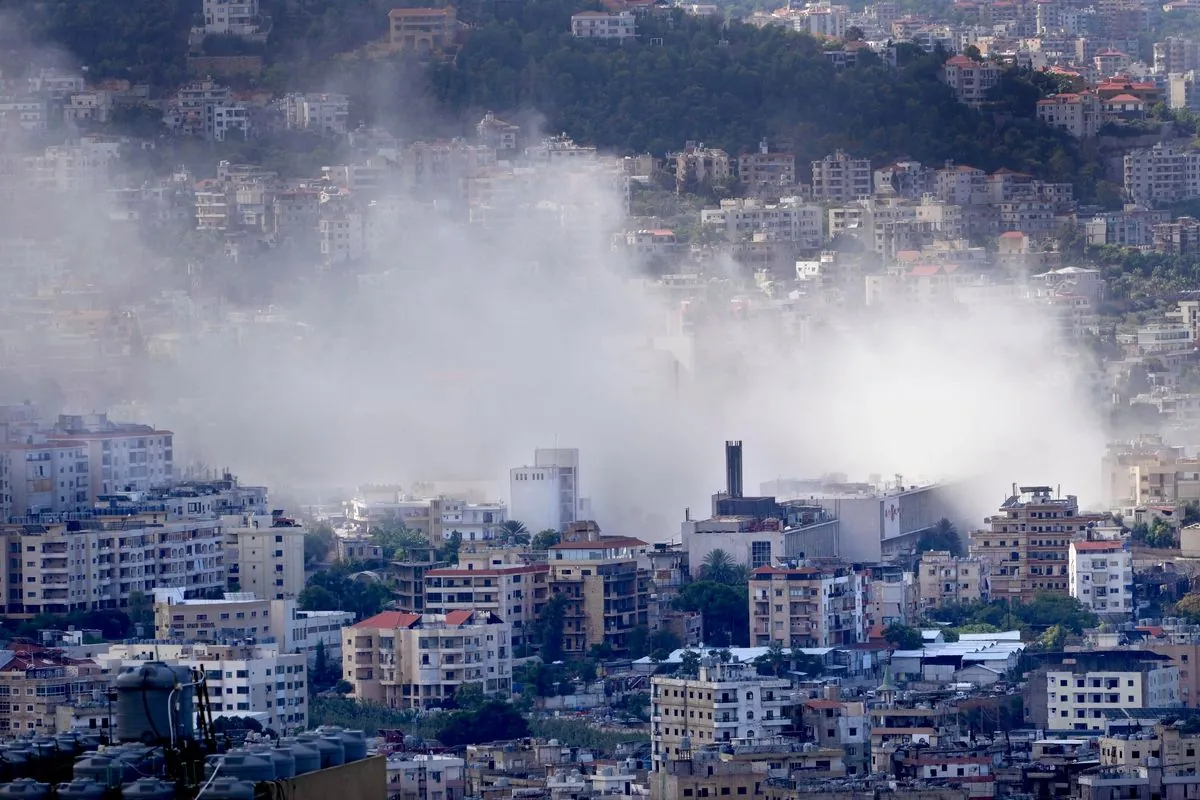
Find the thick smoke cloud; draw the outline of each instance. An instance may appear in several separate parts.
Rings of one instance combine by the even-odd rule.
[[[978,477],[989,492],[968,502],[967,519],[992,511],[1012,481],[1060,484],[1086,501],[1098,499],[1098,461],[1106,438],[1089,387],[1089,365],[1066,347],[1052,321],[1034,306],[1013,303],[953,312],[940,307],[836,312],[815,301],[765,313],[734,313],[754,289],[731,285],[729,270],[699,299],[664,291],[610,245],[623,213],[623,192],[609,174],[550,174],[529,178],[520,202],[499,203],[490,225],[470,225],[413,198],[399,207],[365,212],[384,241],[362,271],[339,265],[317,275],[307,266],[286,263],[270,277],[277,306],[241,309],[208,295],[184,257],[162,258],[112,215],[112,200],[97,192],[48,194],[54,225],[28,226],[26,204],[9,204],[0,214],[4,231],[25,230],[69,272],[62,285],[86,293],[86,307],[112,315],[100,336],[175,337],[168,355],[117,355],[105,377],[62,367],[53,338],[6,339],[5,401],[36,395],[48,410],[138,412],[144,420],[177,432],[178,461],[201,461],[284,491],[440,479],[481,479],[506,487],[508,467],[530,462],[535,446],[580,447],[584,489],[605,529],[660,540],[676,534],[685,506],[706,514],[709,495],[722,485],[721,444],[726,437],[745,440],[748,489],[775,477],[903,475],[906,482]],[[56,283],[9,260],[8,283],[32,292]],[[10,137],[1,155],[14,159],[37,148]],[[46,377],[55,379],[64,396],[36,388]]]

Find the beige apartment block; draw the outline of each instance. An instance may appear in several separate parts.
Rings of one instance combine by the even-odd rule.
[[[343,677],[352,685],[354,698],[383,704],[396,709],[425,709],[451,698],[462,684],[477,683],[486,695],[507,696],[511,691],[512,667],[511,626],[491,612],[460,610],[443,615],[421,614],[387,611],[342,630]]]
[[[424,572],[424,611],[434,614],[448,614],[454,611],[471,610],[492,613],[511,624],[512,646],[521,647],[529,644],[529,628],[540,613],[549,596],[549,567],[544,564],[527,565],[507,563],[491,566],[489,559],[468,556],[456,566],[435,569]]]
[[[441,8],[396,8],[389,11],[389,40],[393,48],[420,53],[428,53],[439,50],[453,44],[458,25],[456,11],[452,6]]]
[[[755,646],[765,646],[777,641],[788,647],[830,647],[866,641],[867,575],[844,566],[826,568],[804,567],[792,569],[762,567],[753,571],[749,585],[751,640]]]
[[[702,746],[737,740],[771,740],[791,724],[792,702],[789,679],[760,676],[752,665],[743,663],[722,663],[709,657],[701,666],[697,678],[658,676],[651,678],[651,739],[655,772],[662,771],[664,764]]]
[[[983,597],[984,571],[981,559],[953,556],[949,551],[929,551],[922,554],[918,570],[920,610],[925,611],[951,604],[958,604],[980,601]]]
[[[1080,515],[1077,498],[1073,495],[1063,497],[1047,486],[1013,487],[1013,493],[993,516],[986,518],[987,529],[971,531],[969,551],[971,558],[980,560],[986,570],[990,598],[1031,602],[1039,591],[1048,591],[1065,595],[1069,594],[1069,547],[1072,540],[1085,538],[1089,526],[1108,521],[1109,515]]]
[[[243,514],[222,516],[221,520],[228,588],[232,591],[253,593],[256,597],[270,599],[295,599],[305,587],[304,560],[304,539],[305,529],[293,520],[278,513],[268,515]]]
[[[91,698],[93,693],[107,689],[107,680],[100,676],[100,668],[90,660],[78,660],[67,657],[60,652],[29,645],[27,649],[0,654],[0,737],[54,733],[56,724],[56,710],[60,705],[69,704],[80,698]]]
[[[127,607],[132,592],[150,593],[156,588],[179,588],[189,597],[204,596],[222,590],[225,572],[219,523],[215,520],[185,520],[166,522],[167,514],[145,514],[42,525],[0,527],[0,543],[9,555],[9,568],[0,574],[8,614],[25,615]]]
[[[569,656],[584,655],[594,646],[606,643],[618,657],[628,652],[628,635],[635,627],[648,625],[649,612],[649,571],[639,569],[637,553],[645,549],[646,543],[634,538],[600,536],[598,528],[592,523],[583,541],[564,541],[549,550],[549,597],[561,596],[566,600],[563,651]]]

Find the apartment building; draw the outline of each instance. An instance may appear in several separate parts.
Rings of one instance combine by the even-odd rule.
[[[814,250],[820,248],[823,240],[823,208],[817,204],[799,202],[792,198],[776,203],[767,203],[755,198],[721,199],[719,209],[702,209],[701,224],[717,232],[726,241],[732,243],[751,241],[774,241],[795,243],[800,248]]]
[[[1088,526],[1108,520],[1108,515],[1081,515],[1075,495],[1061,497],[1049,486],[1024,486],[1018,491],[1014,484],[1013,492],[996,514],[986,519],[987,528],[970,532],[970,557],[979,560],[986,569],[990,598],[995,599],[1018,599],[1024,602],[1032,601],[1038,592],[1046,590],[1066,595],[1069,590],[1069,546],[1072,540],[1085,538]]]
[[[794,153],[770,152],[766,141],[763,141],[758,152],[741,154],[737,159],[739,181],[744,185],[757,188],[767,188],[792,187],[796,185],[796,161]]]
[[[997,65],[989,62],[978,62],[959,54],[947,60],[943,66],[941,78],[944,82],[953,89],[959,101],[972,107],[979,108],[987,98],[988,92],[1000,83],[1001,68]]]
[[[1200,41],[1188,37],[1174,36],[1168,36],[1162,41],[1153,43],[1153,61],[1154,71],[1161,75],[1171,75],[1200,69]]]
[[[290,518],[284,517],[282,511],[274,511],[271,515],[250,513],[225,515],[220,518],[226,569],[226,585],[229,591],[253,593],[257,597],[269,599],[286,599],[298,597],[305,585],[304,562],[304,528]]]
[[[1139,732],[1135,734],[1112,734],[1100,737],[1097,743],[1101,765],[1105,767],[1140,767],[1146,764],[1148,758],[1158,759],[1165,775],[1181,772],[1196,772],[1200,765],[1200,736],[1183,732],[1180,725],[1158,722],[1151,732]]]
[[[423,498],[405,494],[398,486],[360,486],[347,508],[348,519],[363,530],[382,525],[397,524],[425,536],[434,542],[448,540],[456,531],[464,542],[493,540],[506,520],[510,519],[507,505],[497,502],[470,502],[463,499],[444,495]],[[537,499],[547,504],[553,502],[556,510],[560,501],[556,493],[569,484],[567,476],[555,474],[556,480],[548,478],[525,478],[521,480],[549,481],[558,485],[541,484],[538,488],[544,488]],[[539,531],[531,511],[531,516],[517,517],[532,531]],[[523,506],[529,512],[530,506]]]
[[[869,774],[869,760],[870,726],[865,701],[843,699],[837,686],[833,685],[826,688],[823,697],[804,700],[797,702],[804,739],[824,748],[838,748],[842,750],[846,773],[851,776]]]
[[[396,754],[387,756],[387,800],[461,800],[465,795],[465,760],[459,757],[441,754]]]
[[[618,658],[628,653],[628,634],[636,627],[649,625],[649,572],[639,568],[639,554],[647,547],[646,543],[634,538],[600,536],[598,527],[591,523],[577,523],[587,531],[588,539],[581,541],[563,541],[549,550],[549,582],[550,598],[561,597],[565,600],[564,617],[563,652],[569,656],[582,656],[595,646],[607,645]]]
[[[351,684],[356,699],[378,702],[397,709],[426,709],[453,697],[459,686],[468,683],[478,684],[485,694],[507,696],[511,691],[512,669],[511,626],[492,613],[461,610],[444,615],[421,614],[387,611],[342,630],[343,678]]]
[[[253,36],[259,32],[260,14],[257,0],[204,0],[202,8],[205,34],[213,35]]]
[[[839,149],[834,153],[812,163],[812,174],[813,200],[818,201],[845,203],[872,195],[873,175],[869,159],[854,158]]]
[[[918,569],[918,587],[920,610],[924,612],[947,605],[975,602],[986,598],[986,583],[983,563],[979,558],[957,557],[947,551],[928,551],[922,554]]]
[[[183,642],[213,642],[238,638],[274,642],[283,653],[301,653],[314,662],[319,642],[324,644],[328,661],[332,664],[341,664],[341,630],[354,622],[354,613],[344,611],[298,611],[295,599],[270,600],[257,598],[251,593],[225,593],[222,599],[193,598],[187,600],[178,589],[157,589],[154,594],[155,639]]]
[[[933,708],[903,707],[886,700],[884,706],[869,709],[871,773],[888,772],[891,768],[893,757],[897,750],[918,745],[934,747],[939,743],[939,733],[942,711]],[[886,695],[892,695],[895,691],[888,689]]]
[[[285,96],[281,102],[285,116],[285,124],[288,129],[313,131],[327,135],[346,133],[349,114],[349,99],[347,95],[335,93],[293,93]]]
[[[145,492],[156,486],[169,483],[174,479],[173,433],[147,425],[111,422],[106,414],[60,415],[52,429],[46,432],[46,441],[73,445],[85,449],[89,464],[89,498],[94,501],[102,495],[119,492]]]
[[[1130,201],[1151,206],[1182,201],[1200,197],[1200,153],[1176,147],[1169,143],[1158,143],[1149,148],[1134,150],[1124,156],[1124,187],[1126,196]]]
[[[107,680],[100,676],[100,667],[91,660],[69,658],[61,652],[30,645],[21,645],[14,651],[0,651],[0,738],[55,733],[56,709],[82,698],[91,698],[93,693],[107,689]]]
[[[531,532],[549,529],[563,531],[566,525],[577,520],[581,509],[579,470],[579,450],[572,448],[537,448],[533,465],[510,469],[510,509],[511,517],[522,521]]]
[[[149,661],[161,661],[204,672],[214,717],[228,716],[251,717],[281,736],[299,733],[308,729],[307,657],[303,654],[284,654],[275,644],[245,644],[238,642],[183,643],[175,642],[148,642],[110,645],[107,652],[96,656],[106,675],[113,679],[124,669],[137,667]]]
[[[1152,471],[1159,470],[1174,473],[1176,464],[1187,460],[1184,448],[1166,444],[1160,435],[1144,434],[1134,439],[1108,443],[1101,464],[1104,499],[1106,505],[1113,507],[1140,505],[1146,501],[1138,499],[1141,481],[1134,469],[1145,467]],[[1163,480],[1163,494],[1166,495],[1167,486],[1175,482]]]
[[[126,607],[132,592],[150,593],[157,587],[174,587],[193,597],[221,591],[225,573],[219,523],[214,520],[184,520],[169,522],[163,509],[158,512],[126,517],[101,517],[61,523],[0,527],[0,542],[8,556],[7,568],[0,574],[7,614],[27,616],[75,611]]]
[[[426,54],[441,50],[453,44],[458,27],[456,12],[452,6],[441,8],[395,8],[389,11],[389,40],[392,47],[400,50]]]
[[[1183,109],[1194,112],[1200,109],[1200,83],[1197,79],[1197,70],[1190,70],[1183,73],[1174,73],[1169,75],[1167,81],[1167,105],[1173,109]]]
[[[1084,609],[1100,615],[1130,615],[1134,611],[1132,557],[1122,541],[1095,541],[1079,540],[1070,542],[1068,569],[1070,595],[1080,601]]]
[[[1065,130],[1076,138],[1082,138],[1096,136],[1103,121],[1101,105],[1098,96],[1088,92],[1055,94],[1037,101],[1037,118],[1048,125]]]
[[[651,681],[651,737],[654,772],[661,772],[666,762],[679,758],[706,745],[737,740],[770,740],[791,725],[792,699],[789,679],[760,676],[752,665],[736,662],[724,663],[706,655],[702,661],[697,678],[655,675]]]
[[[1051,731],[1105,731],[1106,711],[1132,712],[1138,709],[1182,707],[1179,670],[1164,657],[1143,651],[1117,650],[1075,654],[1075,663],[1051,667],[1045,675],[1047,728]]]
[[[518,648],[530,645],[530,627],[537,618],[549,596],[549,567],[545,564],[524,565],[518,558],[493,558],[485,553],[462,555],[455,566],[432,569],[424,572],[424,610],[428,613],[445,615],[458,610],[475,610],[492,613],[511,625],[511,646]]]
[[[865,624],[868,631],[875,626],[887,627],[892,624],[909,624],[917,619],[918,599],[918,585],[914,573],[906,570],[899,564],[881,563],[862,566],[866,579],[867,603],[865,611],[867,617]]]
[[[40,431],[11,437],[0,445],[0,507],[5,522],[11,517],[19,518],[78,512],[89,508],[93,499],[90,489],[90,465],[87,446],[73,442],[50,442]]]
[[[595,38],[617,40],[632,39],[636,37],[636,19],[631,11],[606,12],[602,11],[584,11],[571,15],[571,33],[574,38]]]
[[[787,647],[831,647],[858,643],[867,640],[867,573],[844,566],[781,568],[767,566],[753,570],[749,584],[751,643],[762,647],[778,641]]]

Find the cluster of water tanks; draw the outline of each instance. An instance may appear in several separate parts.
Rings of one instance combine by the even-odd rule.
[[[98,744],[69,736],[50,737],[0,748],[0,760],[30,758],[53,747],[60,758],[64,752],[77,756],[72,772],[72,780],[57,785],[26,777],[11,780],[0,787],[0,800],[112,800],[119,795],[120,800],[176,800],[177,784],[165,780],[164,749],[134,742],[98,749]],[[254,743],[209,757],[207,762],[205,800],[254,800],[256,782],[290,778],[366,758],[367,750],[366,738],[362,731],[328,727],[294,737],[281,739],[274,743]],[[62,748],[56,741],[63,737]]]

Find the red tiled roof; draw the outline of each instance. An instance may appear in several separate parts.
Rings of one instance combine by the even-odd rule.
[[[458,627],[470,622],[475,612],[471,610],[456,610],[448,613],[445,617],[445,623],[449,626]]]
[[[1130,94],[1120,94],[1110,99],[1109,102],[1114,103],[1142,103],[1142,100]]]
[[[556,550],[632,547],[647,546],[647,542],[631,537],[602,537],[593,541],[569,542],[562,542],[551,547]]]
[[[1092,551],[1117,551],[1122,549],[1122,545],[1120,542],[1098,541],[1074,541],[1071,546],[1077,550]]]
[[[357,623],[351,627],[360,628],[387,629],[410,628],[417,624],[422,619],[420,614],[392,611],[384,611],[374,616]]]
[[[842,707],[842,701],[833,700],[818,699],[816,700],[807,700],[803,702],[804,706],[815,709],[833,709]]]

